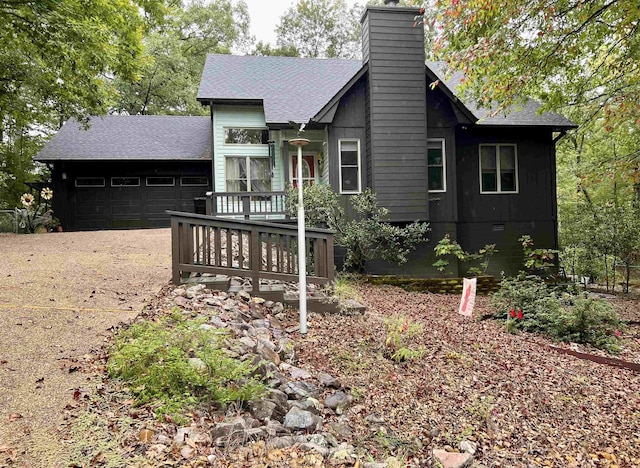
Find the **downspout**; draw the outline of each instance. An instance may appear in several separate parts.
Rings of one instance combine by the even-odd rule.
[[[211,132],[210,130],[211,144],[212,176],[211,180],[212,192],[216,192],[216,180],[215,161],[214,138],[214,122],[213,103],[211,100],[209,103],[210,110]]]

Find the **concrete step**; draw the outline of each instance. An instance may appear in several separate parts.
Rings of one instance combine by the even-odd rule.
[[[207,289],[223,291],[228,291],[230,286],[231,281],[229,277],[225,276],[206,277],[204,276],[194,276],[187,278],[183,279],[181,283],[188,286],[192,286],[198,284],[203,284]]]
[[[232,293],[236,293],[242,290],[248,293],[253,297],[262,297],[265,301],[280,302],[284,302],[284,285],[260,285],[258,293],[253,293],[253,286],[239,286],[235,285],[228,288],[228,292]]]

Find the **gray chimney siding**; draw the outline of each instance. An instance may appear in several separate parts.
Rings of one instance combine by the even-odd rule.
[[[418,10],[413,8],[385,7],[368,7],[363,17],[363,58],[369,64],[368,83],[367,115],[369,126],[367,147],[370,178],[369,184],[377,194],[379,203],[389,208],[391,219],[396,221],[425,220],[429,217],[426,150],[427,136],[426,81],[424,55],[424,32],[422,27],[413,27],[413,19]]]

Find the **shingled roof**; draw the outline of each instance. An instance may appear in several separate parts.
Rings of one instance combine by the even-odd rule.
[[[91,117],[88,129],[73,119],[69,120],[45,146],[35,159],[41,161],[68,160],[205,160],[211,158],[210,121],[209,117],[190,116],[151,116],[147,115],[129,116],[111,116]]]
[[[306,124],[362,67],[362,60],[296,58],[292,57],[260,56],[207,55],[197,98],[201,102],[215,102],[254,101],[263,103],[267,124],[285,124],[291,121]]]
[[[559,129],[568,128],[574,128],[578,126],[559,114],[552,112],[539,113],[540,104],[534,100],[528,99],[523,105],[510,108],[507,113],[500,113],[496,115],[490,115],[493,109],[485,108],[479,108],[472,102],[468,100],[460,100],[466,108],[478,119],[476,125],[493,126],[533,126],[554,127]],[[447,74],[447,67],[446,62],[438,61],[436,62],[425,62],[428,68],[453,95],[457,95],[456,87],[462,82],[464,74],[459,71],[446,78]]]

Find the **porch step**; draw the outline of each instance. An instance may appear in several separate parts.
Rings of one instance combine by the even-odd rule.
[[[349,300],[340,302],[331,301],[329,297],[325,295],[321,295],[319,296],[307,297],[307,309],[313,312],[325,314],[341,313],[354,314],[364,314],[366,310],[365,306],[353,300]],[[284,301],[285,306],[296,309],[299,309],[299,299],[297,294],[285,294]]]
[[[236,293],[242,290],[248,293],[254,297],[262,297],[265,301],[280,302],[284,301],[284,285],[260,285],[258,293],[254,294],[252,286],[243,286],[235,285],[228,288],[228,292],[232,293]]]

